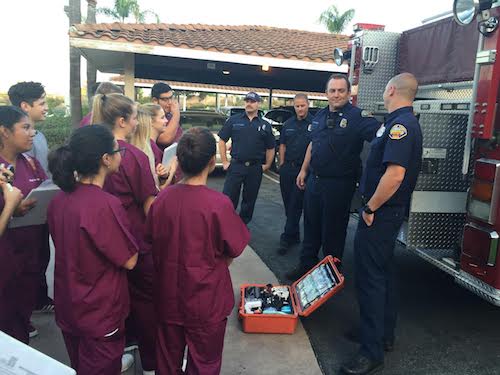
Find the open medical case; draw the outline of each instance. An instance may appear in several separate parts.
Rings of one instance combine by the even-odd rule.
[[[289,296],[288,301],[284,304],[290,312],[286,313],[279,311],[272,313],[264,313],[257,307],[259,304],[257,299],[245,299],[249,289],[255,290],[260,288],[263,293],[272,286],[261,284],[245,284],[241,286],[241,300],[239,310],[239,317],[242,323],[243,331],[247,333],[278,333],[293,334],[296,328],[299,316],[307,317],[335,294],[339,292],[344,286],[344,278],[338,270],[335,263],[337,261],[331,256],[327,256],[304,275],[290,286],[286,285],[273,286],[272,290],[277,290],[282,294],[284,289],[288,290]],[[255,308],[255,311],[250,311],[250,308]],[[272,293],[270,289],[268,293]]]

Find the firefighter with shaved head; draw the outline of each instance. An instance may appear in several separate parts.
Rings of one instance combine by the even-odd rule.
[[[359,375],[374,373],[384,366],[384,351],[393,351],[397,310],[394,268],[394,249],[397,236],[406,214],[411,197],[421,168],[422,154],[422,135],[419,123],[413,112],[412,105],[416,95],[418,84],[414,76],[408,73],[403,73],[394,77],[388,82],[383,95],[384,104],[389,113],[372,142],[370,151],[360,185],[360,190],[364,201],[354,241],[355,269],[357,297],[360,309],[360,349],[354,358],[342,366],[342,373]]]

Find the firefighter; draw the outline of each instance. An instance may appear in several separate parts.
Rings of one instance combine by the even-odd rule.
[[[299,265],[285,276],[295,281],[318,262],[318,252],[321,246],[325,255],[330,255],[341,259],[343,254],[351,201],[361,169],[360,153],[363,147],[364,141],[372,141],[379,125],[372,116],[349,103],[350,95],[350,82],[344,74],[333,74],[329,79],[326,86],[326,95],[330,105],[316,114],[309,129],[311,141],[307,149],[304,161],[296,181],[298,188],[305,190],[304,205],[304,238]]]
[[[256,92],[249,92],[245,97],[245,112],[230,117],[218,134],[220,138],[219,148],[224,170],[227,171],[223,191],[231,200],[235,209],[238,205],[241,187],[243,185],[241,208],[239,214],[246,225],[250,222],[253,214],[254,208],[261,182],[263,172],[269,169],[274,158],[275,148],[275,141],[270,124],[259,117],[258,113],[261,98]],[[228,162],[226,152],[226,142],[231,138],[232,142],[231,151],[231,163]]]
[[[360,188],[365,204],[361,211],[354,242],[356,283],[357,296],[360,309],[360,348],[358,354],[349,362],[342,366],[343,374],[367,374],[377,371],[383,367],[384,359],[384,351],[393,351],[396,314],[394,267],[394,248],[397,235],[406,213],[412,192],[415,187],[421,165],[422,153],[422,135],[419,123],[413,113],[412,105],[419,84],[412,74],[404,73],[394,77],[388,82],[383,95],[384,104],[389,113],[372,142],[370,152],[362,178]]]
[[[309,106],[307,94],[298,93],[294,98],[294,104],[295,116],[293,116],[285,122],[281,131],[279,151],[280,165],[279,171],[280,177],[280,189],[285,209],[286,219],[284,230],[280,238],[280,246],[277,252],[281,255],[285,255],[290,246],[296,243],[300,243],[300,236],[299,223],[302,214],[304,191],[298,188],[296,181],[297,176],[300,171],[304,158],[306,150],[310,142],[310,132],[308,129],[312,121],[312,116],[308,113]]]

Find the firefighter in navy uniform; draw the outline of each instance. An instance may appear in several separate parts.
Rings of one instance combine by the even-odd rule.
[[[290,246],[300,242],[300,236],[299,223],[302,214],[304,191],[298,188],[296,184],[296,179],[302,165],[307,148],[310,142],[310,128],[312,121],[312,116],[308,113],[309,105],[307,95],[299,93],[294,98],[294,105],[295,115],[286,121],[283,126],[281,131],[279,152],[280,164],[279,172],[280,178],[280,188],[286,215],[286,224],[280,238],[280,246],[277,252],[281,255],[285,255]]]
[[[360,309],[360,350],[352,360],[342,366],[343,373],[361,375],[376,372],[384,366],[384,351],[393,351],[397,310],[394,268],[394,249],[397,236],[404,219],[421,168],[422,152],[422,135],[419,123],[414,115],[412,106],[418,87],[418,83],[412,74],[404,73],[392,78],[387,85],[383,96],[385,106],[389,113],[384,124],[377,133],[377,137],[373,140],[360,188],[365,204],[361,211],[354,242],[354,248],[357,297]]]
[[[318,251],[322,247],[324,255],[330,255],[342,259],[351,202],[361,170],[360,154],[365,141],[371,142],[380,124],[372,116],[349,103],[350,95],[350,83],[345,75],[333,74],[326,84],[326,95],[330,105],[317,113],[311,125],[311,138],[301,170],[296,181],[299,188],[305,189],[304,206],[304,237],[300,260],[300,264],[286,275],[289,279],[296,280],[318,262]]]
[[[261,100],[260,96],[254,92],[249,92],[245,97],[245,112],[230,117],[218,134],[220,138],[219,149],[224,169],[227,173],[223,189],[223,193],[227,195],[231,200],[235,209],[238,205],[241,188],[243,184],[240,216],[246,225],[251,221],[255,204],[260,186],[263,172],[269,169],[274,158],[275,148],[275,141],[271,126],[268,122],[259,117],[258,112]],[[231,163],[227,159],[226,142],[230,139],[232,140],[231,151]]]

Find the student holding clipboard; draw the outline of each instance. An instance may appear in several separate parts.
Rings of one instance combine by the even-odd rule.
[[[49,250],[49,246],[47,224],[18,227],[6,229],[0,242],[0,329],[11,336],[24,343],[29,343],[29,320],[36,303],[40,266],[40,255]],[[0,164],[14,167],[14,174],[11,184],[19,189],[25,197],[32,190],[39,186],[47,177],[41,165],[37,159],[23,154],[32,148],[35,131],[27,116],[21,109],[11,106],[0,106]],[[36,201],[31,199],[23,199],[14,211],[14,216],[23,216],[36,205]],[[0,210],[4,209],[5,204],[3,194],[0,198]]]

